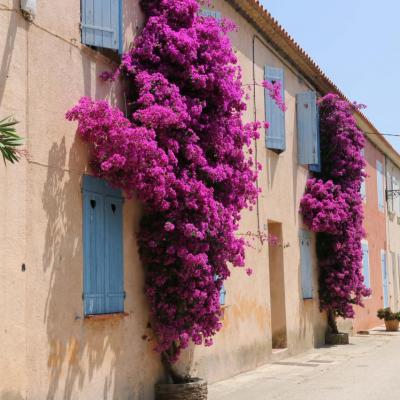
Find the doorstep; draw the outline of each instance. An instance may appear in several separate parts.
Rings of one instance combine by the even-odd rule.
[[[282,349],[272,349],[271,360],[270,362],[272,363],[277,362],[289,357],[289,352],[288,348],[284,348]]]

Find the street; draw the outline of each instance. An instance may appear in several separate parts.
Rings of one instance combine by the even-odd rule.
[[[386,333],[383,328],[378,328],[371,331],[370,335],[358,335],[351,337],[349,346],[335,346],[316,349],[301,355],[263,366],[258,369],[209,386],[209,400],[338,400],[382,400],[400,399],[399,371],[400,363],[400,333]]]

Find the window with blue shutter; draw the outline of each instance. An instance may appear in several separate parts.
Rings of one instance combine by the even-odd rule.
[[[384,188],[383,183],[384,185],[383,178],[383,166],[381,162],[377,160],[376,162],[377,180],[378,201],[378,207],[380,211],[384,211]]]
[[[386,178],[387,180],[387,184],[388,190],[392,191],[395,190],[396,184],[396,180],[394,176],[392,174],[388,173]],[[395,209],[395,202],[394,197],[391,193],[387,198],[387,204],[388,210],[390,213],[394,213]]]
[[[285,113],[278,106],[275,102],[269,95],[269,91],[265,88],[265,115],[266,121],[268,121],[270,125],[266,132],[266,147],[278,153],[282,152],[286,149],[285,128]],[[265,68],[265,80],[274,83],[278,81],[281,83],[281,96],[284,101],[284,72],[282,68],[278,68],[267,66]]]
[[[300,230],[300,255],[301,277],[301,282],[303,299],[313,299],[313,281],[312,258],[312,247],[311,232],[304,230]]]
[[[362,271],[364,278],[364,283],[367,288],[370,288],[370,275],[369,256],[368,242],[363,242],[362,245],[362,252],[363,256],[362,261]]]
[[[317,173],[321,172],[322,164],[320,144],[320,117],[319,108],[317,105],[317,145],[318,163],[316,164],[310,164],[309,166],[309,170],[313,172],[317,172]]]
[[[219,295],[220,306],[225,305],[226,291],[225,287],[223,284],[220,290],[220,297]],[[214,281],[217,281],[219,279],[218,275],[214,275]]]
[[[83,294],[85,315],[116,313],[124,311],[124,299],[125,295],[124,287],[123,252],[123,221],[122,217],[123,199],[121,191],[111,188],[104,180],[90,176],[83,176],[83,217],[84,289]]]
[[[81,23],[82,43],[87,45],[101,48],[117,50],[122,54],[122,35],[123,31],[122,26],[122,0],[81,0]]]
[[[199,10],[199,15],[203,16],[204,17],[209,17],[213,18],[217,20],[221,20],[222,19],[222,15],[221,12],[206,8],[203,8]]]
[[[220,291],[220,305],[222,306],[226,304],[226,291],[225,286],[222,286],[221,290]]]
[[[364,202],[366,202],[366,178],[364,177],[361,184],[360,191],[361,196]],[[361,151],[362,157],[365,158],[365,149],[364,147]],[[365,172],[365,170],[362,171]]]
[[[320,163],[319,125],[318,111],[317,106],[317,96],[315,92],[306,92],[304,93],[300,93],[296,95],[297,124],[298,142],[298,162],[302,165],[313,165],[315,169]]]

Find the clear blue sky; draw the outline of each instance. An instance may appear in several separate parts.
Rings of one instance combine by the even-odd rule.
[[[261,0],[262,4],[279,22],[322,69],[350,99],[368,105],[365,113],[382,133],[400,134],[400,0],[328,0]],[[400,138],[387,138],[400,153]]]

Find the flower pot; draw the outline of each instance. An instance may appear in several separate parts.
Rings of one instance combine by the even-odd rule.
[[[399,327],[399,325],[400,321],[396,320],[385,320],[385,322],[386,330],[391,332],[394,331],[398,331]]]
[[[181,384],[157,384],[155,387],[155,399],[158,400],[207,400],[207,396],[208,392],[207,387],[207,382],[201,379],[195,378],[190,382]]]

